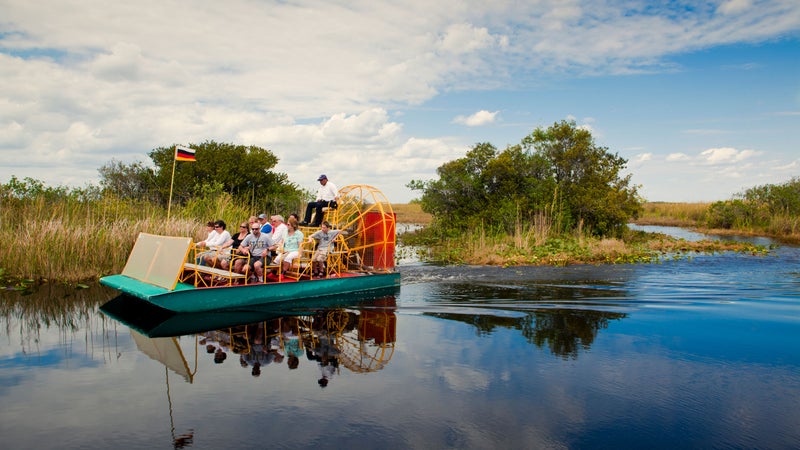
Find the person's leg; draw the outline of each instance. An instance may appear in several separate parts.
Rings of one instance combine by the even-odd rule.
[[[303,223],[308,224],[311,220],[311,216],[313,211],[316,206],[316,202],[308,202],[304,218]]]
[[[261,257],[251,256],[250,259],[249,264],[244,265],[244,275],[249,278],[250,275],[255,273],[255,264],[260,263]]]
[[[324,214],[323,209],[328,203],[324,201],[315,202],[315,207],[316,211],[313,222],[311,225],[313,227],[318,227],[322,224]]]
[[[260,259],[253,264],[255,274],[258,280],[258,281],[263,282],[264,278],[262,277],[264,276],[263,269],[263,264],[261,259]]]
[[[216,260],[215,255],[211,254],[206,254],[204,257],[204,262],[206,266],[213,267],[215,266]]]

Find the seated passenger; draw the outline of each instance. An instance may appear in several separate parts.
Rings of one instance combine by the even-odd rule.
[[[198,264],[212,266],[216,259],[217,254],[227,241],[231,239],[230,233],[226,230],[226,226],[225,222],[221,220],[218,220],[212,223],[212,225],[214,230],[205,241],[198,243],[196,247],[207,247],[209,250],[197,256]]]
[[[251,228],[251,234],[247,235],[241,243],[237,253],[245,255],[250,254],[249,264],[245,265],[244,260],[239,259],[235,262],[234,269],[237,272],[249,275],[249,268],[253,270],[258,281],[263,282],[263,267],[270,263],[269,247],[273,244],[269,235],[261,233],[259,224],[253,224]]]
[[[278,250],[283,248],[284,241],[288,232],[288,228],[283,220],[283,216],[279,215],[274,215],[270,217],[270,222],[272,225],[272,234],[271,232],[272,245],[270,248],[270,254],[272,255],[273,259],[278,256]],[[278,269],[274,269],[273,273],[277,274]]]
[[[299,229],[297,221],[292,217],[287,224],[288,230],[286,238],[284,240],[283,253],[279,254],[277,260],[281,267],[282,273],[285,273],[290,267],[295,258],[297,258],[299,254],[299,248],[304,238],[303,234]]]
[[[288,228],[284,221],[283,216],[279,215],[273,215],[271,218],[272,228],[273,226],[272,235],[273,245],[276,247],[272,249],[274,251],[279,246],[283,243],[288,233]]]
[[[330,225],[327,221],[323,221],[320,230],[309,236],[308,242],[313,242],[316,238],[319,242],[312,258],[312,276],[319,277],[325,276],[325,264],[329,250],[333,241],[343,231],[339,230],[331,230]]]
[[[262,213],[258,217],[258,221],[261,225],[261,233],[265,234],[269,234],[272,233],[272,227],[269,219],[268,218],[267,214]]]
[[[240,224],[238,233],[232,236],[230,240],[223,245],[224,248],[230,248],[233,253],[239,248],[241,243],[247,235],[249,235],[250,228],[248,223],[245,222]],[[230,266],[230,254],[226,255],[221,255],[218,261],[220,267],[224,270],[228,270]]]
[[[206,242],[213,239],[218,233],[216,231],[214,227],[214,221],[209,221],[206,225],[207,236],[205,240],[196,242],[195,245],[196,248],[200,248],[205,247]],[[196,255],[196,259],[195,264],[202,264],[202,259],[200,255]]]

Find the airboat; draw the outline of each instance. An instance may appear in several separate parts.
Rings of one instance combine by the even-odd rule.
[[[324,212],[325,218],[333,229],[342,230],[334,242],[334,248],[328,253],[324,275],[313,275],[311,259],[314,249],[308,242],[300,247],[300,256],[294,260],[289,271],[261,282],[251,282],[246,275],[233,271],[235,258],[249,258],[245,255],[228,254],[231,261],[227,269],[196,264],[197,257],[204,249],[195,248],[191,238],[140,233],[121,273],[100,278],[100,283],[169,311],[180,313],[189,313],[233,309],[250,309],[259,305],[343,295],[396,288],[400,287],[400,275],[394,267],[394,252],[396,241],[396,217],[384,195],[375,187],[364,185],[349,185],[339,190],[340,200],[338,207]],[[302,227],[304,237],[317,229]]]

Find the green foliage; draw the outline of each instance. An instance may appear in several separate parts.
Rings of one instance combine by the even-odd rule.
[[[785,183],[776,185],[766,185],[754,187],[747,190],[741,195],[744,200],[752,204],[755,208],[764,212],[767,216],[786,215],[792,215],[796,216],[800,215],[800,178],[796,177]]]
[[[420,200],[423,210],[434,215],[435,219],[444,218],[455,228],[463,228],[479,223],[491,214],[488,208],[484,207],[488,205],[487,178],[484,173],[485,166],[495,157],[496,150],[491,144],[478,144],[463,158],[448,162],[438,168],[437,173],[441,179],[427,182],[413,181],[408,185],[413,189],[423,190],[424,194]]]
[[[117,197],[123,199],[148,199],[154,202],[158,203],[162,201],[160,193],[157,188],[154,170],[143,163],[138,161],[127,165],[113,159],[109,162],[98,169],[101,179],[100,184],[104,192],[112,194]]]
[[[279,159],[270,151],[259,147],[207,141],[201,144],[189,146],[196,150],[196,162],[174,162],[175,146],[160,147],[149,152],[154,167],[149,167],[139,161],[128,165],[113,160],[100,168],[101,185],[105,191],[123,199],[147,199],[155,203],[166,204],[170,196],[171,186],[173,203],[183,204],[193,199],[204,198],[211,192],[225,192],[238,202],[248,202],[252,211],[268,211],[281,212],[298,210],[307,199],[308,195],[294,183],[290,182],[286,174],[273,171]]]
[[[631,175],[621,177],[620,173],[628,161],[602,147],[597,146],[589,132],[576,126],[574,122],[562,121],[545,130],[540,128],[524,138],[519,145],[512,146],[499,153],[495,147],[487,143],[476,144],[464,157],[444,164],[437,169],[439,179],[426,181],[414,180],[407,185],[412,189],[422,191],[420,203],[424,211],[434,215],[434,227],[463,230],[482,225],[508,233],[513,231],[519,222],[535,222],[537,217],[546,217],[550,231],[557,233],[578,229],[597,235],[620,235],[629,219],[636,216],[641,209],[642,201],[637,193],[637,187],[630,185]]]
[[[725,229],[738,228],[747,228],[752,218],[752,208],[743,201],[739,199],[724,201],[718,201],[711,204],[708,209],[706,222],[708,227]]]
[[[187,201],[185,205],[172,208],[174,213],[167,221],[166,205],[142,199],[121,198],[108,191],[102,195],[99,188],[90,189],[50,188],[40,181],[31,179],[19,180],[13,177],[7,184],[0,184],[0,242],[9,243],[0,247],[0,283],[25,289],[37,280],[62,281],[81,281],[121,271],[138,233],[143,232],[176,236],[188,236],[198,240],[205,237],[204,225],[208,220],[223,219],[234,233],[237,225],[248,218],[254,212],[245,202],[238,202],[218,184],[204,185],[199,191],[199,195]]]
[[[719,201],[710,205],[706,215],[706,226],[713,228],[736,229],[748,230],[755,229],[769,230],[773,228],[779,223],[778,230],[773,231],[779,234],[791,234],[796,232],[798,215],[800,217],[800,178],[794,178],[785,183],[776,185],[764,185],[751,188],[737,195],[732,200]]]
[[[28,177],[21,180],[12,175],[8,183],[4,184],[0,184],[0,199],[13,203],[26,202],[35,199],[42,202],[49,203],[66,201],[71,202],[85,202],[97,200],[101,197],[102,193],[100,189],[94,186],[89,185],[83,188],[71,188],[62,186],[52,187],[45,186],[44,182]]]

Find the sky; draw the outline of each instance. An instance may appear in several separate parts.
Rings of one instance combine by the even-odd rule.
[[[535,131],[566,119],[590,130],[597,144],[628,160],[626,171],[647,201],[702,202],[728,199],[750,187],[785,182],[800,175],[800,0],[733,0],[668,2],[605,0],[454,1],[308,0],[136,0],[0,0],[0,182],[31,177],[49,184],[77,187],[99,183],[98,168],[111,161],[151,163],[147,153],[156,148],[213,141],[267,148],[280,159],[276,169],[303,188],[316,191],[318,175],[325,173],[336,185],[365,184],[378,188],[394,203],[405,203],[421,195],[407,188],[408,181],[437,179],[436,168],[463,155],[476,144],[487,142],[502,150]]]

